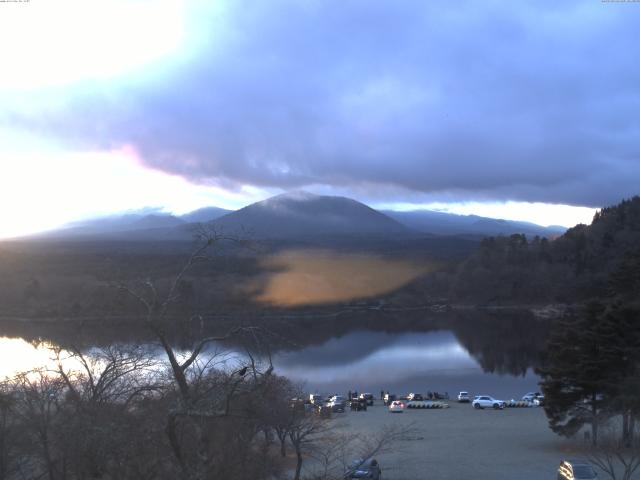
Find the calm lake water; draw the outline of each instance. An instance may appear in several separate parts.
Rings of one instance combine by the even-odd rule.
[[[393,333],[358,331],[303,350],[277,354],[274,358],[274,364],[280,373],[298,382],[305,382],[309,390],[327,393],[334,391],[343,392],[350,390],[366,391],[379,395],[380,390],[401,394],[412,392],[425,393],[429,391],[447,392],[452,396],[463,389],[473,394],[487,394],[508,398],[519,398],[526,393],[536,389],[538,379],[530,368],[523,376],[485,372],[480,364],[465,348],[451,331],[442,331],[422,333]]]
[[[378,397],[381,390],[399,394],[414,392],[425,393],[429,391],[448,392],[451,398],[463,389],[473,394],[487,394],[506,399],[519,398],[527,392],[537,390],[538,379],[533,372],[533,362],[538,348],[531,339],[537,336],[531,334],[533,325],[516,321],[513,325],[503,322],[493,330],[485,324],[455,324],[453,329],[435,329],[428,331],[384,331],[362,328],[330,335],[313,343],[274,351],[272,357],[276,372],[304,385],[306,390],[325,394],[352,390],[372,392]],[[37,346],[20,338],[0,337],[0,377],[11,376],[18,372],[45,366],[53,367],[52,354],[46,344]],[[244,357],[243,351],[232,345],[216,345],[217,350],[227,350],[230,361]],[[162,354],[153,342],[148,342],[150,354],[162,358]]]

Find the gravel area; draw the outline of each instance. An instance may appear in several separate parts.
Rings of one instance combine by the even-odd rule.
[[[452,408],[427,410],[407,410],[402,413],[391,413],[379,402],[365,412],[349,412],[334,415],[339,422],[344,422],[351,431],[360,432],[364,435],[378,430],[387,424],[413,425],[416,431],[406,439],[397,441],[392,447],[392,451],[378,456],[385,480],[443,480],[447,479],[528,480],[555,479],[557,466],[563,458],[575,456],[571,442],[556,435],[548,427],[543,408],[519,408],[474,410],[470,404],[449,403]]]

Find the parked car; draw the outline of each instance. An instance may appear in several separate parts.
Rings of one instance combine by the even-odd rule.
[[[544,404],[544,395],[539,392],[529,392],[522,397],[522,400],[540,406]]]
[[[365,460],[355,460],[348,469],[344,477],[346,479],[358,479],[363,478],[376,480],[380,480],[382,472],[379,464],[376,459],[369,459]]]
[[[367,409],[367,400],[363,398],[354,398],[349,402],[350,408],[353,411],[366,411]]]
[[[484,395],[480,395],[475,398],[472,403],[473,407],[477,409],[485,408],[504,409],[506,404],[503,400],[499,400],[492,398],[494,397]]]
[[[384,405],[386,406],[390,406],[391,402],[395,401],[397,398],[398,397],[394,394],[388,394],[388,393],[384,395]]]
[[[390,403],[389,408],[389,412],[394,413],[401,413],[405,410],[406,406],[404,402],[396,400],[395,400]]]
[[[442,394],[438,392],[432,392],[433,399],[436,400],[449,400],[449,396],[447,392],[446,392],[443,394]]]
[[[572,460],[565,460],[560,463],[557,474],[557,480],[594,480],[599,478],[592,466],[585,462]]]
[[[544,395],[542,395],[533,399],[533,403],[538,406],[543,406],[544,404]]]
[[[411,401],[423,401],[424,399],[421,393],[410,393],[407,397],[408,400]]]
[[[469,393],[465,391],[460,391],[457,397],[458,402],[463,403],[468,403],[471,401],[470,398]]]
[[[361,393],[359,397],[360,399],[364,399],[366,402],[368,406],[372,406],[374,403],[374,398],[373,394],[369,393]]]
[[[326,406],[331,408],[333,412],[344,412],[346,408],[346,400],[343,396],[337,395],[333,395],[330,399],[326,404]]]
[[[310,402],[315,405],[322,405],[324,402],[324,400],[322,396],[317,394],[310,394],[309,397]]]

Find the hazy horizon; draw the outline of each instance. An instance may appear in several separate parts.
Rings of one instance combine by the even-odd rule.
[[[389,205],[383,204],[379,206],[367,205],[381,212],[414,213],[427,212],[447,214],[459,217],[474,217],[530,223],[544,228],[551,227],[571,228],[579,223],[590,224],[593,215],[598,209],[586,209],[575,216],[577,220],[576,224],[564,225],[545,222],[543,216],[527,220],[519,217],[520,205],[515,205],[511,202],[503,205],[500,211],[507,214],[503,216],[491,216],[492,206],[485,204],[435,204],[428,206],[417,206],[401,203]],[[51,233],[67,229],[91,224],[91,222],[124,219],[128,216],[141,218],[149,216],[182,218],[199,211],[211,208],[225,210],[231,213],[263,200],[242,205],[237,208],[224,208],[217,205],[204,205],[192,210],[175,212],[162,207],[147,206],[100,214],[84,216],[50,228],[16,235],[0,236],[0,240],[6,240],[28,238],[32,235]],[[562,208],[562,206],[537,205],[543,212],[548,208]],[[297,190],[292,192],[285,192],[276,196],[301,192]],[[540,222],[535,222],[539,218],[544,220]]]

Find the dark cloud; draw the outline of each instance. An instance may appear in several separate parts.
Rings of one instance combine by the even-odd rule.
[[[369,0],[301,1],[271,0],[267,2],[228,1],[214,11],[205,6],[192,12],[191,32],[192,50],[184,58],[154,75],[111,84],[91,85],[39,98],[39,109],[15,109],[11,121],[74,141],[103,145],[134,144],[148,165],[185,176],[197,182],[291,188],[320,184],[341,189],[396,192],[399,201],[403,194],[465,199],[520,200],[600,206],[640,192],[640,63],[637,58],[639,5],[576,1],[480,2],[425,2],[421,0],[373,2]]]

